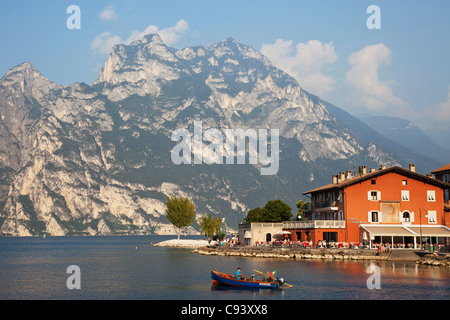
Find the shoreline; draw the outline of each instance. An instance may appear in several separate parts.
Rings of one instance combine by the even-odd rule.
[[[337,260],[360,261],[377,261],[412,262],[419,264],[446,267],[450,267],[450,254],[442,254],[404,250],[393,250],[389,253],[384,252],[377,255],[377,250],[363,249],[332,249],[312,248],[308,249],[302,248],[281,248],[259,247],[229,247],[223,246],[219,247],[211,246],[197,247],[192,253],[203,255],[230,256],[265,258],[276,258],[300,260],[304,259]]]

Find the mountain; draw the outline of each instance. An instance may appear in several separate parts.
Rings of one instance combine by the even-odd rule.
[[[440,146],[437,142],[421,129],[414,125],[411,121],[397,117],[381,116],[365,116],[360,119],[366,123],[383,135],[397,143],[424,156],[434,159],[443,165],[450,162],[450,151]]]
[[[395,137],[391,137],[386,131],[381,129],[377,130],[365,122],[341,109],[329,103],[325,102],[326,107],[329,111],[339,122],[343,124],[357,136],[359,143],[364,144],[370,143],[377,146],[383,150],[391,154],[395,154],[398,158],[402,159],[403,167],[405,163],[414,163],[419,170],[424,174],[428,173],[445,164],[445,160],[443,157],[435,158],[419,152],[417,147],[413,147],[409,148],[403,144],[400,140],[395,141]],[[367,117],[359,117],[365,119]]]
[[[426,132],[429,136],[437,142],[441,147],[445,148],[445,150],[450,150],[450,139],[448,138],[450,135],[450,124],[447,122],[441,121],[443,122],[434,122],[433,126],[427,129]]]
[[[370,139],[373,129],[302,89],[295,79],[275,67],[259,52],[230,38],[215,44],[177,49],[167,47],[158,35],[151,34],[128,45],[115,45],[96,81],[91,85],[80,83],[62,86],[48,80],[30,63],[26,62],[9,70],[0,81],[0,204],[0,234],[20,236],[47,233],[54,235],[163,234],[176,233],[164,215],[166,197],[174,193],[191,197],[196,207],[197,217],[207,214],[226,218],[227,225],[235,230],[249,209],[260,206],[272,199],[283,199],[293,208],[303,191],[329,183],[333,174],[360,166],[405,165],[409,163],[384,145],[386,138]],[[270,150],[279,142],[279,158],[276,175],[261,175],[263,162],[250,163],[250,154],[242,164],[218,164],[195,163],[175,164],[172,158],[172,149],[180,142],[171,140],[173,133],[180,129],[193,134],[199,121],[205,134],[210,129],[224,134],[229,129],[253,130],[257,133],[279,129],[279,140],[271,140]],[[212,146],[203,140],[203,151]],[[194,149],[194,159],[199,156],[199,149]],[[260,154],[263,144],[258,143]]]

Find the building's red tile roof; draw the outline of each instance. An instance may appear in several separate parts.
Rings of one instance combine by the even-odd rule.
[[[395,172],[402,175],[409,177],[443,188],[450,188],[450,183],[446,183],[441,181],[397,166],[393,166],[385,169],[378,170],[364,174],[336,183],[337,184],[332,183],[309,191],[303,193],[303,195],[314,193],[316,192],[334,189],[341,189],[366,180],[379,176],[383,175],[390,172]]]
[[[450,163],[442,167],[431,172],[431,173],[436,174],[434,173],[439,173],[445,171],[450,171]]]

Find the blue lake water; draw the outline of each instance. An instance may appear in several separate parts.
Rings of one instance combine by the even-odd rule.
[[[372,262],[380,268],[380,289],[368,289],[366,282],[371,274],[366,272],[371,262],[294,260],[233,257],[205,256],[194,254],[190,248],[178,248],[156,247],[149,244],[173,238],[168,236],[119,236],[115,237],[92,237],[0,238],[0,299],[5,300],[53,299],[64,300],[106,299],[123,300],[317,300],[389,300],[395,299],[420,300],[450,300],[450,268],[433,267],[399,262]],[[244,274],[254,273],[254,269],[262,271],[277,270],[277,276],[281,276],[293,287],[282,290],[254,290],[216,289],[211,286],[210,269],[233,274],[237,267],[241,268]],[[68,290],[66,282],[71,275],[66,272],[69,265],[79,265],[81,289]]]

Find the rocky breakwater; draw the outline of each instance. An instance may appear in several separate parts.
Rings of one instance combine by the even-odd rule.
[[[208,241],[206,240],[183,239],[173,239],[171,240],[163,241],[152,245],[154,246],[167,247],[176,247],[193,248],[204,247],[208,245]],[[215,243],[215,240],[214,242],[211,243]]]
[[[248,257],[269,258],[302,259],[321,259],[344,260],[387,260],[389,255],[385,253],[378,255],[376,251],[372,250],[356,249],[306,249],[284,248],[249,247],[198,247],[193,252],[198,254],[205,255],[232,256]]]
[[[445,267],[450,267],[450,254],[443,254],[434,253],[430,254],[427,254],[419,258],[416,263],[419,264],[436,266]]]

